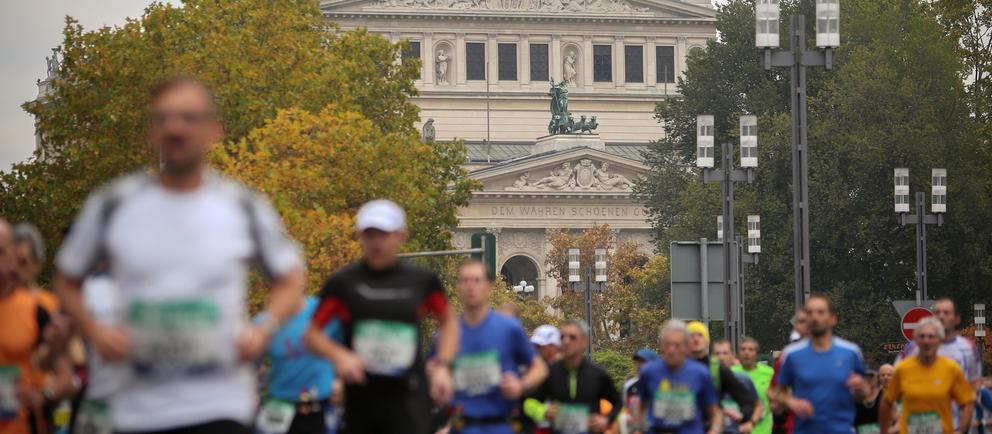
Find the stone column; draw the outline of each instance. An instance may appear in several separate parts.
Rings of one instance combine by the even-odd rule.
[[[625,75],[625,55],[624,40],[623,36],[616,36],[614,44],[613,66],[614,76],[613,74],[614,81],[617,87],[621,87],[625,85],[626,80]]]
[[[464,85],[466,82],[466,58],[465,33],[458,33],[456,36],[455,48],[456,54],[454,58],[455,65],[449,65],[449,72],[454,70],[455,74],[454,80],[449,79],[449,83],[454,83],[460,85]]]
[[[540,298],[549,297],[554,297],[560,295],[560,292],[557,280],[549,276],[547,264],[542,264],[542,269],[544,269],[544,276],[542,276],[542,289],[543,293],[538,295]],[[545,260],[552,247],[549,241],[549,235],[555,230],[551,229],[545,229],[544,234],[542,253],[541,259]]]
[[[677,64],[675,69],[676,79],[676,83],[678,77],[680,77],[684,74],[686,66],[687,46],[687,41],[686,37],[681,36],[677,38],[677,43],[675,49],[676,53],[675,54],[676,62]]]
[[[433,84],[435,79],[434,64],[435,54],[433,44],[433,32],[428,32],[423,35],[421,54],[422,58],[422,70],[423,80],[425,84]]]
[[[525,85],[530,83],[530,48],[528,35],[521,35],[519,44],[518,45],[518,77],[520,84]]]
[[[498,45],[496,35],[492,33],[489,33],[487,38],[486,45],[486,54],[487,68],[486,73],[488,82],[494,84],[498,83],[499,78],[498,75]]]
[[[583,73],[583,81],[586,86],[592,86],[594,82],[594,70],[593,66],[594,62],[593,45],[591,36],[584,36],[583,45],[582,61]]]
[[[645,52],[646,74],[645,81],[648,87],[653,87],[657,85],[657,68],[656,47],[655,38],[647,38],[644,48]]]
[[[563,59],[562,54],[562,46],[560,38],[558,35],[553,35],[550,44],[549,62],[550,62],[549,78],[553,80],[559,81],[563,79],[563,67],[562,63]]]

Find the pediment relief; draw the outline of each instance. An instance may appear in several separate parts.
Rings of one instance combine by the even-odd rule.
[[[474,173],[472,177],[484,183],[483,191],[489,192],[574,193],[590,192],[601,193],[630,193],[647,171],[646,167],[635,161],[603,153],[594,153],[578,154],[562,155],[540,161],[532,161],[525,164],[513,165],[512,170],[500,170],[499,166]]]
[[[512,14],[549,14],[600,15],[605,14],[623,16],[690,18],[715,18],[715,10],[674,0],[331,0],[322,2],[321,8],[326,12],[371,11],[419,12],[439,11],[444,12],[494,12]]]

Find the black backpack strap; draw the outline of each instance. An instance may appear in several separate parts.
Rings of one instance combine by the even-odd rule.
[[[263,275],[267,279],[273,279],[274,271],[265,258],[264,249],[261,239],[261,231],[257,207],[257,203],[258,199],[255,192],[239,185],[238,190],[239,194],[238,201],[247,219],[249,235],[254,249],[252,260],[252,265],[256,267]]]

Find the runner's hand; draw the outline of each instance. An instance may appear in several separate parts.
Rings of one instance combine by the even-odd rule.
[[[553,421],[556,415],[557,409],[557,403],[552,403],[547,406],[545,413],[545,418],[544,416],[545,421]]]
[[[363,384],[365,381],[365,369],[364,362],[356,355],[350,351],[343,351],[333,360],[335,370],[337,374],[345,383],[352,384]]]
[[[507,372],[502,375],[500,387],[503,397],[509,400],[515,400],[519,399],[523,392],[523,383],[515,374]]]
[[[856,373],[852,373],[846,381],[846,385],[852,393],[859,394],[864,394],[866,390],[868,385],[864,378]]]
[[[793,397],[789,397],[786,403],[788,409],[801,419],[808,419],[815,414],[812,404],[806,400]]]
[[[738,429],[740,433],[741,434],[749,434],[753,432],[754,428],[753,422],[749,421],[739,425]]]
[[[244,362],[250,362],[258,359],[264,353],[268,338],[267,339],[266,333],[256,326],[251,326],[239,338],[237,342],[237,347],[240,360]]]
[[[608,421],[606,417],[598,414],[594,414],[589,416],[589,431],[593,433],[600,433],[604,431],[607,425]]]
[[[738,411],[730,408],[724,408],[723,411],[724,415],[730,419],[735,422],[740,422],[743,418],[742,414]]]
[[[31,409],[36,409],[41,407],[44,403],[45,399],[41,392],[35,389],[26,381],[20,381],[16,384],[15,395],[18,402],[24,407]]]
[[[118,327],[99,324],[96,324],[90,339],[96,350],[103,359],[107,361],[117,361],[125,359],[129,354],[131,350],[130,336],[125,329]]]
[[[434,370],[434,372],[430,379],[431,396],[437,404],[442,405],[446,404],[452,400],[453,391],[451,373],[447,367],[438,366]]]

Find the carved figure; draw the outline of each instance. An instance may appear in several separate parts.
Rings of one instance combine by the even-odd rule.
[[[582,115],[578,127],[581,133],[588,133],[592,134],[593,130],[594,130],[598,127],[597,116],[592,116],[590,121],[586,122],[586,115]]]
[[[58,75],[60,67],[59,54],[62,47],[53,47],[52,50],[52,57],[46,57],[47,77],[50,79],[54,78]]]
[[[436,137],[436,131],[434,125],[434,118],[428,118],[422,128],[422,140],[425,142],[433,142]]]
[[[435,61],[436,80],[437,84],[440,84],[444,85],[448,84],[448,80],[447,76],[448,68],[449,58],[446,54],[446,50],[442,48],[439,51]]]
[[[577,74],[576,65],[577,60],[575,50],[570,50],[563,62],[563,80],[566,85],[573,87],[577,86],[576,79]]]
[[[618,174],[609,174],[609,162],[603,162],[600,167],[600,168],[595,171],[595,176],[601,186],[606,189],[615,188],[623,189],[626,188],[630,188],[634,185],[629,179],[622,175]]]
[[[516,180],[512,184],[513,188],[520,189],[527,187],[529,183],[529,172],[525,172]]]
[[[569,185],[572,181],[573,171],[570,166],[570,163],[564,162],[559,169],[552,169],[548,177],[543,178],[531,185],[535,187],[546,187],[560,190]]]

